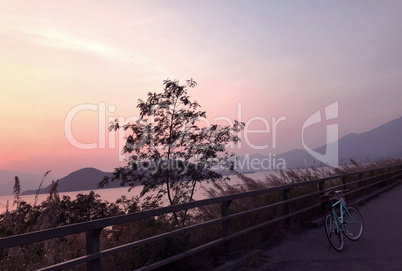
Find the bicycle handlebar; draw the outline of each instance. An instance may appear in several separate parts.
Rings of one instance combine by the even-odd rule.
[[[331,196],[329,195],[334,194],[335,197],[338,197],[342,195],[342,194],[350,191],[350,189],[347,189],[343,190],[336,190],[331,192],[327,192],[319,198],[324,199],[326,199],[324,198]]]
[[[348,189],[344,189],[346,190],[337,190],[332,192],[336,195],[337,195],[347,192],[351,191]]]

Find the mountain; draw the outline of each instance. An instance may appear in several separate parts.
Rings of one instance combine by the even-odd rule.
[[[358,160],[366,158],[358,155],[360,153],[364,153],[369,157],[366,157],[373,160],[377,159],[392,158],[399,158],[402,156],[398,155],[402,152],[402,117],[391,121],[379,127],[364,133],[358,134],[350,134],[340,139],[339,144],[340,148],[339,150],[341,158],[356,157]]]
[[[60,179],[58,185],[58,192],[67,192],[74,191],[91,190],[98,189],[98,183],[106,176],[111,177],[113,173],[104,172],[94,168],[84,168],[79,170],[75,171]],[[120,187],[118,182],[113,182],[109,184],[109,186],[104,188],[111,188]],[[21,193],[22,195],[35,194],[37,190],[28,190]],[[43,188],[40,192],[41,194],[45,193],[49,193],[51,185]]]
[[[352,133],[343,137],[338,140],[338,147],[339,164],[344,164],[348,162],[352,159],[358,162],[367,162],[368,159],[372,161],[390,158],[402,158],[402,116],[383,125],[364,133],[358,134]],[[272,154],[266,156],[259,154],[251,154],[240,158],[240,168],[237,169],[243,173],[259,171],[275,170],[282,160],[285,161],[286,168],[320,166],[325,166],[303,149],[296,149],[285,153],[276,155]],[[112,173],[104,172],[94,168],[84,168],[73,172],[59,180],[58,192],[63,192],[89,190],[98,189],[98,183],[106,176],[112,176]],[[7,175],[10,183],[8,186],[10,191],[8,194],[12,191],[14,176],[19,176],[21,180],[26,178],[21,174],[19,175],[14,172]],[[326,149],[325,145],[313,150],[324,155]],[[108,188],[120,187],[118,181],[109,184]],[[35,176],[35,188],[38,186],[42,176]],[[42,189],[40,193],[48,193],[50,189],[50,185]],[[35,194],[36,190],[31,190],[25,191],[21,194]],[[253,163],[261,168],[250,167]],[[22,188],[26,187],[22,181]]]
[[[343,137],[338,140],[338,164],[342,164],[349,163],[351,158],[357,162],[363,162],[380,160],[394,158],[402,158],[402,116],[376,128],[366,132],[358,134],[352,133]],[[261,161],[265,159],[265,166],[260,169],[250,167],[247,169],[257,171],[276,170],[275,162],[277,166],[281,161],[285,161],[286,168],[321,166],[326,166],[312,156],[309,152],[303,149],[296,149],[282,154],[266,156],[258,155],[251,155],[247,158],[249,162],[253,159]],[[312,150],[318,153],[325,154],[326,150],[326,145]],[[268,163],[271,163],[271,168],[267,169]]]

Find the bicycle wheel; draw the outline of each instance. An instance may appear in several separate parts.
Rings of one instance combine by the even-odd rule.
[[[339,252],[343,250],[344,246],[344,240],[342,232],[337,230],[337,224],[334,217],[331,214],[327,214],[325,218],[325,224],[324,224],[326,235],[331,245],[335,250]]]
[[[356,208],[352,207],[347,207],[348,213],[349,211],[350,217],[346,212],[344,219],[344,224],[343,222],[344,229],[344,233],[347,238],[353,241],[355,241],[359,239],[362,235],[364,227],[363,224],[363,219],[360,213]]]

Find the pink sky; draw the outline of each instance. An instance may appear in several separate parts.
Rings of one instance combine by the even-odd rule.
[[[304,122],[314,113],[335,102],[339,104],[339,136],[367,131],[402,115],[401,103],[402,63],[402,20],[400,14],[402,3],[395,1],[339,1],[332,3],[317,0],[297,3],[291,1],[144,1],[53,1],[0,1],[0,120],[2,125],[0,136],[0,169],[39,173],[43,173],[50,169],[58,178],[83,167],[92,166],[108,172],[125,162],[119,162],[120,149],[109,141],[110,134],[104,130],[109,119],[120,117],[124,119],[135,118],[137,99],[145,97],[149,91],[162,91],[162,81],[167,78],[185,80],[193,77],[199,85],[189,93],[207,112],[210,123],[219,117],[238,118],[250,123],[249,130],[264,130],[263,119],[270,125],[271,133],[250,134],[249,142],[254,146],[269,146],[255,150],[243,140],[241,149],[234,149],[239,153],[280,153],[296,148],[302,148],[301,131]],[[96,148],[88,150],[76,148],[66,136],[65,123],[70,111],[80,106],[93,106],[96,110],[81,110],[72,118],[71,133],[79,143],[98,144]],[[308,134],[307,141],[313,148],[323,144],[325,137],[325,124]],[[286,118],[277,127],[276,148],[273,148],[272,119]]]

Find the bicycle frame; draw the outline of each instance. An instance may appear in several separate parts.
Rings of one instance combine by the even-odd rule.
[[[344,222],[344,217],[346,217],[351,220],[348,222],[354,223],[354,219],[353,218],[350,214],[346,207],[346,206],[345,202],[343,198],[339,198],[338,201],[331,205],[331,210],[332,214],[335,219],[337,228],[337,231],[344,231],[344,229],[342,226]],[[336,213],[335,208],[338,204],[339,205],[339,210],[340,215],[338,217],[337,211]]]
[[[325,220],[324,222],[326,235],[330,243],[335,250],[339,252],[343,251],[344,245],[344,236],[349,239],[353,241],[358,240],[361,236],[363,232],[363,219],[360,213],[356,208],[352,207],[347,207],[345,200],[342,194],[345,190],[341,191],[334,191],[335,197],[331,198],[329,193],[327,193],[321,197],[321,202],[323,207],[330,208],[329,212],[325,215]],[[332,204],[331,202],[332,198],[336,200],[336,202]]]

